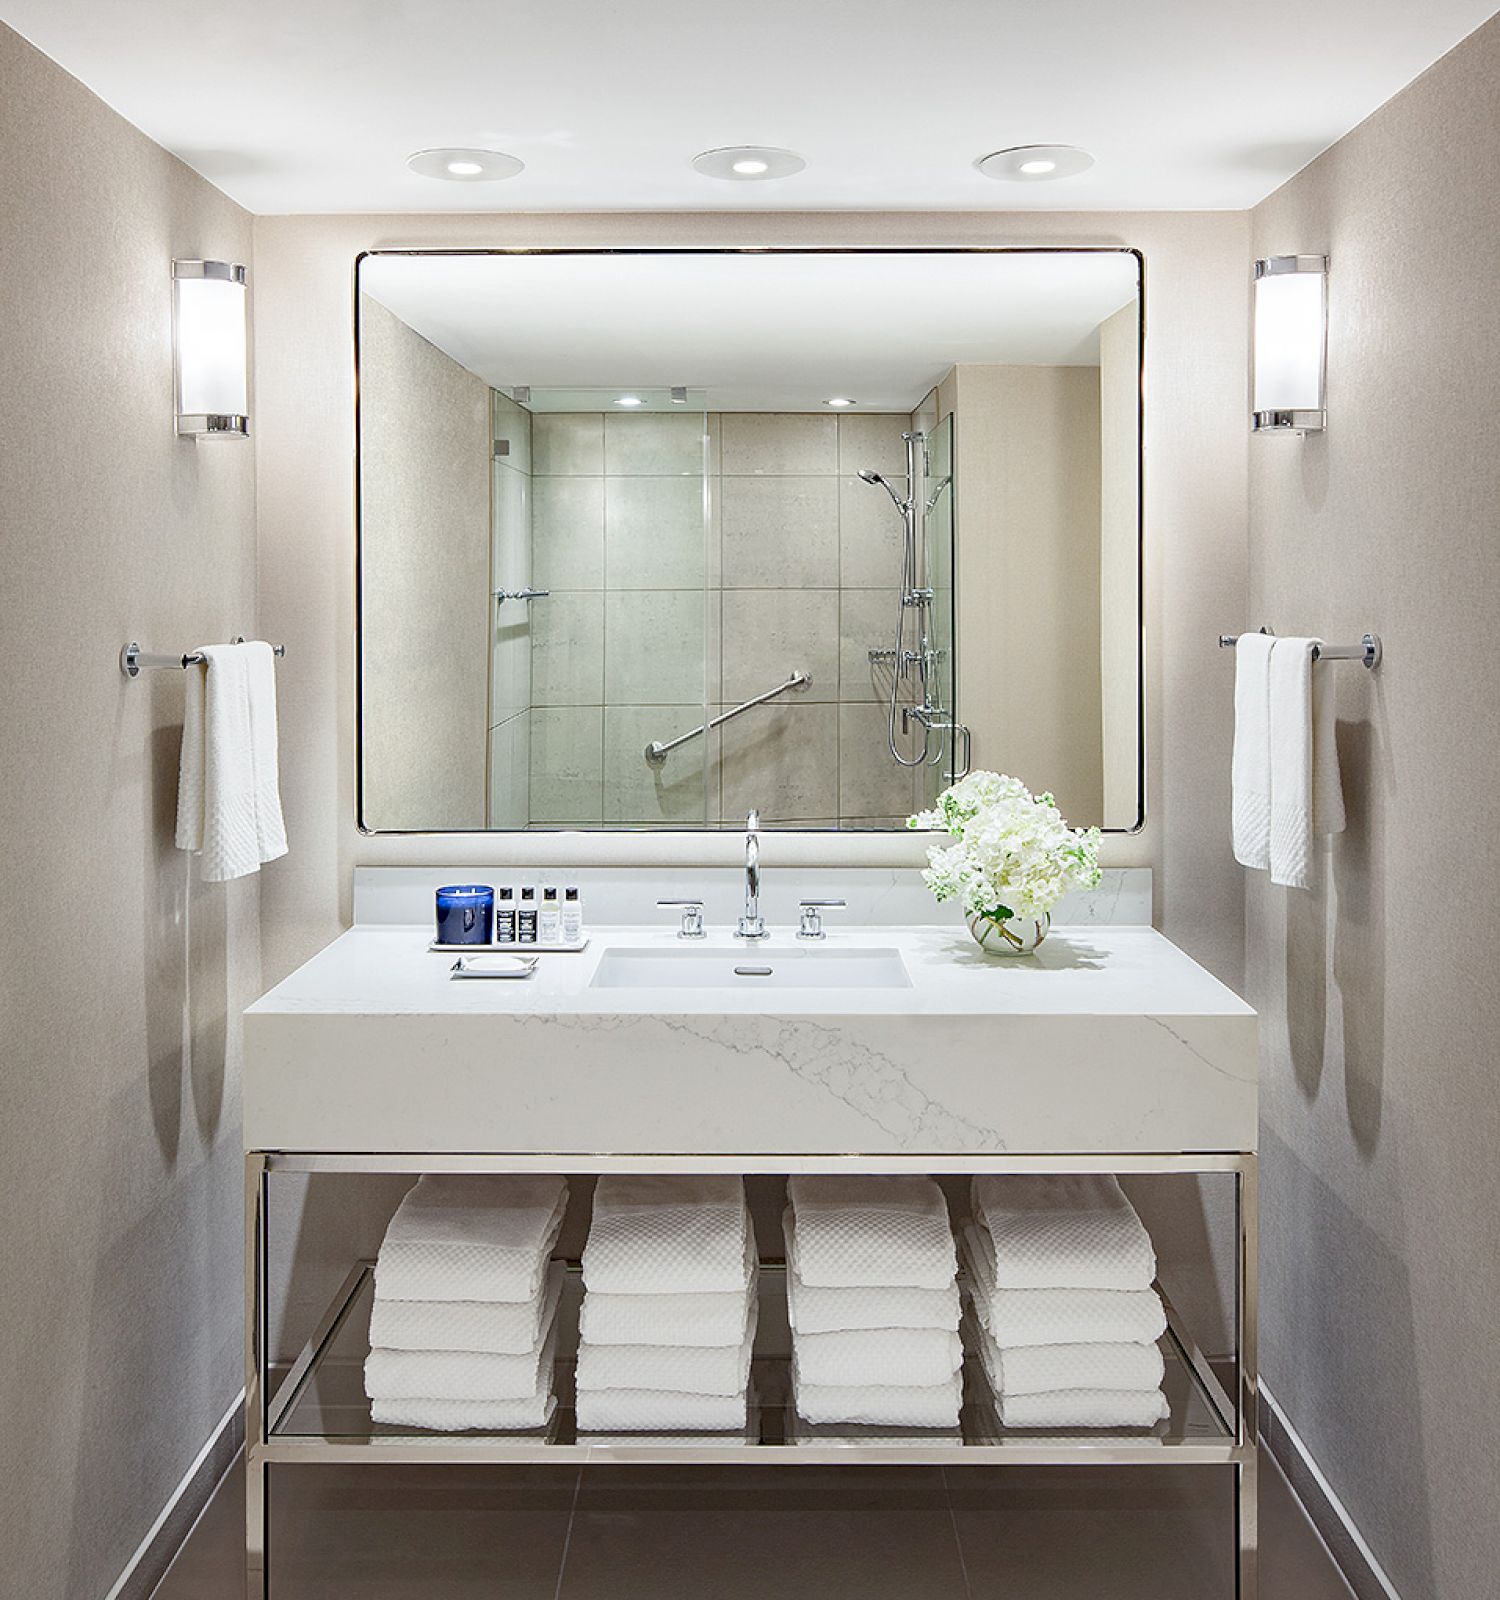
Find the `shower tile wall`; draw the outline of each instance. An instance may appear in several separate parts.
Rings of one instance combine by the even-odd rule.
[[[530,821],[541,824],[600,822],[651,826],[735,822],[757,805],[768,822],[866,826],[902,820],[914,804],[914,780],[886,754],[885,679],[866,659],[871,646],[888,646],[894,629],[901,562],[901,522],[886,496],[853,476],[863,466],[897,477],[905,471],[904,415],[723,414],[703,415],[536,414],[532,417],[532,583],[552,593],[531,608]],[[653,768],[641,755],[648,740],[667,740],[702,723],[705,702],[716,712],[763,691],[798,669],[812,674],[811,685],[740,717]]]

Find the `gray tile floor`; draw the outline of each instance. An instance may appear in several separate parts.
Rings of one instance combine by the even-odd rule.
[[[273,1469],[272,1574],[274,1600],[706,1600],[1231,1600],[1232,1481],[1217,1469],[711,1467],[651,1468],[299,1467]],[[1261,1489],[1262,1600],[1351,1600],[1350,1593],[1278,1471],[1267,1458]],[[243,1483],[238,1465],[227,1476],[155,1594],[157,1600],[242,1600]]]

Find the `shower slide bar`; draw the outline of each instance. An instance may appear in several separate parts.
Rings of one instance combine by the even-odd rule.
[[[662,765],[671,751],[717,727],[748,710],[765,703],[790,690],[810,684],[812,679],[810,674],[800,670],[793,670],[785,681],[755,697],[749,699],[701,725],[667,742],[652,741],[645,747],[645,757],[649,764]]]
[[[1332,645],[1320,643],[1313,646],[1311,654],[1314,660],[1358,660],[1368,669],[1372,670],[1380,665],[1383,649],[1380,637],[1372,633],[1365,633],[1358,645]],[[1221,634],[1218,641],[1221,649],[1235,648],[1238,639],[1237,635]],[[1263,627],[1258,632],[1270,635],[1273,630]]]
[[[121,672],[129,678],[136,678],[142,670],[185,669],[190,666],[200,664],[205,660],[200,651],[175,654],[159,654],[144,651],[136,641],[130,641],[122,649],[120,656]],[[274,657],[285,658],[286,645],[271,646]],[[231,643],[238,644],[245,642],[242,636],[237,636]]]

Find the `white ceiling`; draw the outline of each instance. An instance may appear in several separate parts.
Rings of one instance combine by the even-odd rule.
[[[361,263],[361,287],[435,345],[496,388],[596,388],[607,391],[580,410],[607,403],[619,392],[688,387],[705,410],[817,410],[830,395],[852,396],[863,410],[910,411],[954,363],[1095,364],[1098,324],[1137,294],[1137,262],[1128,252],[1099,253],[935,254],[695,254],[568,256],[374,256]]]
[[[0,16],[146,132],[255,213],[649,209],[1237,209],[1257,202],[1488,18],[1493,0],[1255,0],[1254,4],[1173,0],[764,0],[736,5],[710,0],[273,0],[0,0]],[[1040,142],[1081,144],[1098,158],[1091,172],[1056,183],[998,183],[975,172],[974,159],[1001,146]],[[520,177],[496,184],[443,184],[407,172],[406,156],[429,146],[480,146],[512,152],[527,164]],[[728,183],[699,176],[688,163],[699,150],[744,142],[790,147],[807,158],[806,171],[774,183]]]

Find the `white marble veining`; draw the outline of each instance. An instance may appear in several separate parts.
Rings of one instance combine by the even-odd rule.
[[[542,956],[536,976],[523,983],[453,983],[450,957],[428,952],[426,927],[354,927],[249,1009],[246,1018],[245,1126],[248,1149],[660,1154],[791,1153],[1015,1154],[1254,1150],[1256,1134],[1256,1020],[1250,1008],[1149,926],[1060,926],[1034,958],[1007,960],[983,956],[959,926],[833,928],[825,949],[896,948],[912,982],[908,988],[639,988],[593,987],[597,966],[611,948],[678,950],[672,931],[658,927],[597,927],[587,952]],[[789,927],[746,957],[773,963],[777,949],[797,949]],[[745,951],[721,928],[708,946]]]

